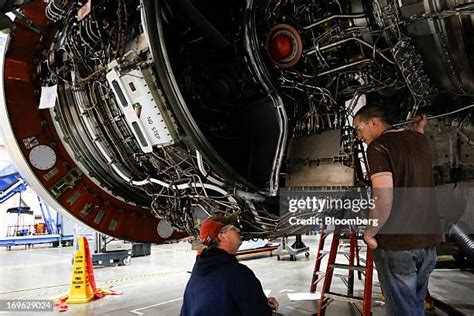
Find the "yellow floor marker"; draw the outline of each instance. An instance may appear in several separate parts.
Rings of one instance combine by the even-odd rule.
[[[86,237],[81,236],[77,238],[77,241],[75,245],[74,258],[72,281],[69,296],[66,302],[70,304],[75,304],[86,303],[94,299],[95,293],[93,286],[95,283],[93,272],[90,273],[91,269],[88,265],[90,253],[88,250],[88,243]]]
[[[68,303],[73,304],[87,303],[95,299],[101,298],[107,295],[121,295],[122,293],[111,288],[113,287],[105,288],[97,288],[95,280],[92,259],[88,242],[86,237],[82,236],[77,238],[74,251],[74,256],[73,273],[71,287],[69,295],[63,295],[54,300],[55,302],[54,306],[58,309],[59,312],[64,312],[68,310]]]

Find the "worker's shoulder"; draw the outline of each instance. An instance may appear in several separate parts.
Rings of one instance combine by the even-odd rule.
[[[248,273],[252,273],[253,275],[253,272],[248,266],[241,263],[238,263],[238,269],[239,269],[244,272]]]
[[[367,149],[367,151],[369,155],[372,153],[377,152],[386,153],[388,152],[388,148],[387,148],[390,142],[385,140],[382,135],[381,137],[379,137],[371,142],[368,146]]]
[[[398,130],[389,131],[385,133],[373,141],[369,146],[376,147],[386,147],[395,146],[398,144],[409,142],[424,143],[428,142],[427,136],[417,131],[411,130],[402,129]]]
[[[426,138],[424,134],[414,130],[408,129],[393,129],[395,130],[390,130],[384,133],[379,139],[383,140],[404,137],[425,138]]]
[[[253,271],[247,266],[243,264],[236,262],[238,263],[233,264],[228,268],[233,270],[234,276],[239,277],[255,277],[255,275]]]

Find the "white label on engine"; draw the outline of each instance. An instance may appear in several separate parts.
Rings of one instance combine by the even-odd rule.
[[[120,74],[114,67],[107,73],[107,79],[115,95],[118,104],[124,113],[127,123],[137,139],[138,143],[144,152],[152,152],[152,146],[165,146],[175,143],[157,102],[154,98],[147,82],[144,77],[143,73],[138,69],[134,69],[126,73]]]

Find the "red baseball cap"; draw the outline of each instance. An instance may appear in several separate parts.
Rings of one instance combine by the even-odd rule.
[[[216,214],[207,219],[201,224],[200,229],[200,237],[202,244],[208,246],[212,244],[217,241],[219,233],[220,233],[223,227],[227,225],[235,222],[237,218],[236,215],[225,216],[221,214]]]

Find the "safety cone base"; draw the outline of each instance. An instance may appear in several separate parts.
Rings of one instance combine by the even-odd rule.
[[[66,303],[71,304],[78,304],[87,303],[93,300],[94,299],[94,295],[91,297],[87,298],[68,298],[66,301]]]

